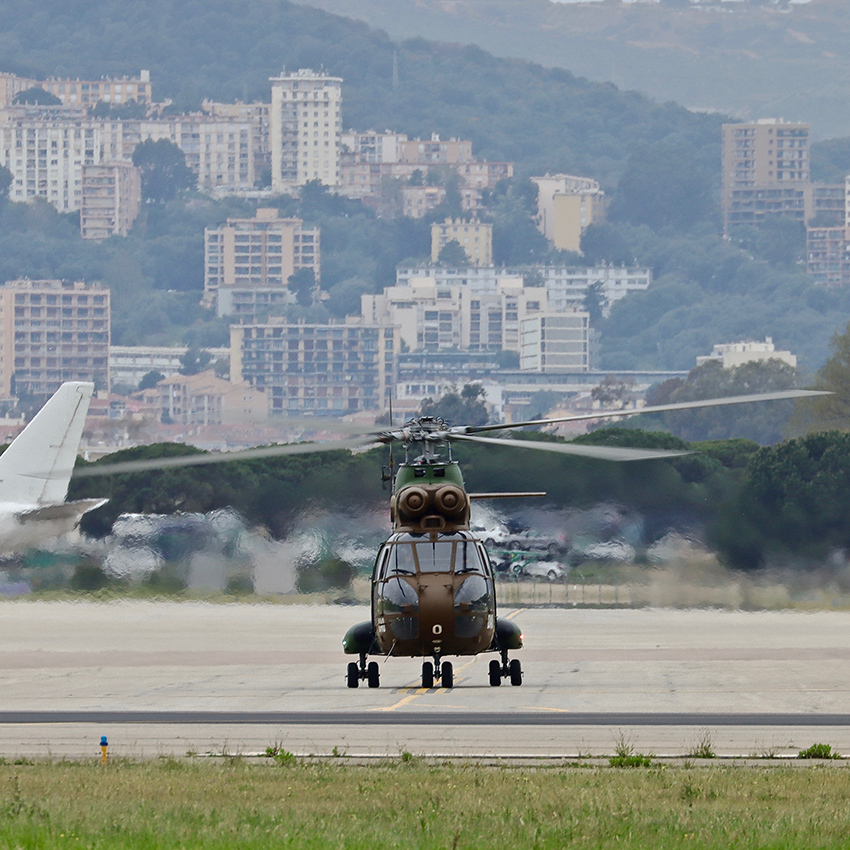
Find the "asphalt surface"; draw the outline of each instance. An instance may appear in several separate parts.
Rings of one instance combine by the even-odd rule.
[[[419,661],[381,658],[381,688],[346,688],[341,638],[350,624],[368,618],[368,609],[355,607],[136,602],[88,603],[0,602],[0,756],[96,757],[101,735],[108,735],[111,754],[134,756],[195,753],[254,753],[274,744],[300,754],[398,755],[535,756],[602,755],[625,741],[639,752],[682,755],[707,735],[718,755],[784,755],[821,741],[850,754],[850,613],[765,613],[654,609],[630,610],[534,609],[501,612],[523,626],[526,647],[514,655],[523,661],[524,685],[492,688],[487,685],[487,656],[455,659],[455,688],[419,688]]]

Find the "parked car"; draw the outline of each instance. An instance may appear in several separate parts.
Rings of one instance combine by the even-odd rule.
[[[522,566],[521,574],[526,576],[538,578],[546,578],[550,581],[553,581],[565,578],[567,571],[561,563],[554,561],[547,560],[545,561],[528,561]]]
[[[557,555],[566,552],[570,545],[565,533],[548,534],[529,530],[509,535],[506,548],[517,551],[529,551],[544,550],[553,555]]]
[[[511,535],[507,527],[501,525],[487,526],[479,524],[474,524],[469,527],[471,531],[484,542],[485,546],[491,549],[497,547],[504,547],[507,543]]]
[[[637,551],[629,544],[622,541],[615,541],[602,542],[589,546],[580,553],[585,559],[604,560],[633,561]]]

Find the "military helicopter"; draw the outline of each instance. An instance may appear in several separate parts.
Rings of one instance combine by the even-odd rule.
[[[417,417],[399,428],[371,432],[352,438],[330,442],[276,445],[232,453],[131,461],[94,466],[78,470],[77,476],[107,475],[330,450],[390,446],[390,466],[383,476],[393,482],[390,503],[391,534],[378,551],[372,575],[371,618],[350,628],[343,639],[344,653],[360,657],[346,666],[347,687],[356,688],[362,680],[371,688],[380,687],[380,668],[369,656],[424,658],[421,675],[422,687],[454,687],[454,670],[447,656],[472,656],[488,651],[500,655],[489,662],[489,685],[498,686],[507,678],[514,687],[522,685],[523,674],[520,661],[508,654],[523,647],[523,635],[517,623],[498,616],[493,568],[483,542],[470,531],[470,502],[474,499],[511,498],[546,495],[542,493],[467,493],[459,464],[452,457],[452,444],[465,442],[544,451],[617,462],[654,460],[685,455],[691,452],[582,445],[478,436],[485,432],[716,406],[799,398],[825,394],[819,391],[790,390],[776,392],[653,406],[632,410],[611,410],[553,418],[477,426],[453,425],[434,417]],[[393,476],[393,444],[401,443],[405,457]]]

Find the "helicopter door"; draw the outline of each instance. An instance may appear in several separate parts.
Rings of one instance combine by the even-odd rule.
[[[459,638],[473,638],[481,632],[491,619],[494,623],[494,603],[495,597],[493,583],[485,550],[478,543],[471,541],[458,542],[455,563],[455,575],[471,574],[455,589],[454,599],[455,619],[455,636]]]

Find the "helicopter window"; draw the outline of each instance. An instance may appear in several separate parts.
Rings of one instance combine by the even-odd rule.
[[[398,544],[391,547],[389,562],[387,569],[388,574],[401,574],[414,575],[416,571],[413,546],[409,544]]]
[[[449,541],[435,541],[437,542],[420,543],[416,544],[421,572],[451,572],[452,567],[454,544]]]
[[[490,595],[487,582],[480,576],[475,575],[465,580],[455,592],[455,607],[457,612],[471,612],[486,611],[489,605]]]

